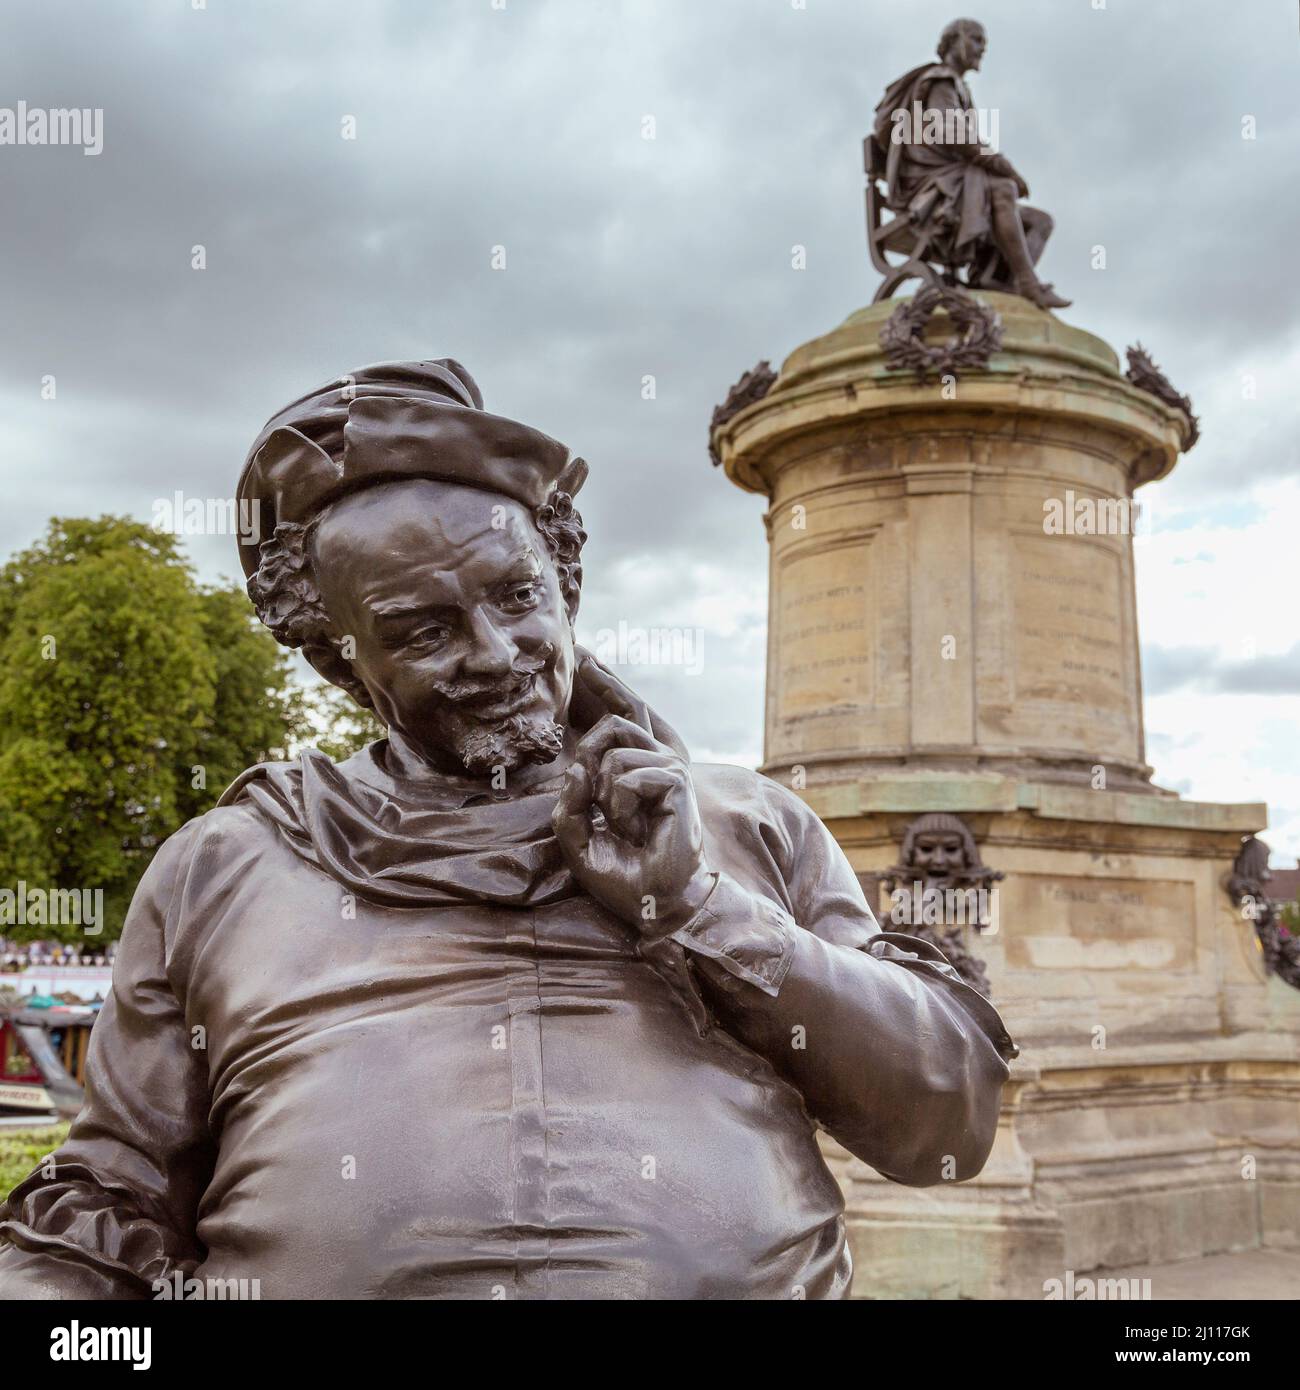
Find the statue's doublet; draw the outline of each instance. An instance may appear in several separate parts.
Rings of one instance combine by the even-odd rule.
[[[149,1297],[160,1281],[256,1281],[260,1298],[443,1297],[490,1298],[841,1298],[851,1279],[840,1192],[822,1158],[805,1097],[817,1095],[821,1121],[849,1151],[900,1181],[929,1184],[984,1162],[1013,1045],[994,1009],[925,942],[879,931],[846,858],[811,809],[775,782],[736,767],[691,765],[714,891],[692,920],[652,946],[578,887],[551,830],[559,774],[515,797],[486,794],[481,783],[417,771],[382,740],[339,766],[317,754],[249,770],[212,811],[181,828],[158,852],[134,898],[88,1060],[86,1104],[67,1141],[0,1206],[0,1297]]]
[[[672,980],[638,953],[634,932],[577,889],[537,882],[544,901],[528,907],[476,902],[392,906],[366,901],[301,854],[265,808],[246,796],[189,823],[164,846],[137,894],[116,972],[115,995],[97,1029],[91,1106],[124,1147],[88,1137],[59,1151],[68,1184],[29,1182],[14,1195],[18,1244],[97,1241],[100,1258],[156,1274],[178,1265],[202,1278],[260,1279],[261,1297],[838,1297],[850,1278],[840,1200],[799,1093],[720,1027],[701,1032]],[[818,820],[779,785],[738,768],[693,766],[710,861],[756,893],[847,946],[876,932],[853,878]],[[78,1164],[159,1200],[79,1211]],[[114,1076],[147,1075],[149,1095],[114,1094]],[[186,1193],[199,1212],[191,1247],[185,1231]],[[284,815],[292,816],[292,783],[281,770]],[[474,851],[514,858],[509,842]],[[400,836],[400,811],[389,798],[386,814]]]
[[[686,1298],[796,1289],[823,1296],[845,1279],[839,1193],[823,1163],[800,1098],[768,1065],[717,1028],[701,1038],[678,996],[638,953],[633,932],[584,895],[523,909],[483,905],[388,908],[356,899],[354,919],[342,916],[339,884],[295,857],[253,807],[243,803],[217,812],[196,838],[206,881],[177,931],[190,937],[179,950],[204,969],[184,972],[190,1017],[209,1028],[213,1119],[222,1152],[200,1210],[198,1234],[209,1254],[198,1275],[234,1276],[260,1270],[265,1295],[492,1296],[671,1296]]]

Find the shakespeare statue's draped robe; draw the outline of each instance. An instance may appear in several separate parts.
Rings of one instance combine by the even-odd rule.
[[[982,147],[948,140],[933,142],[924,139],[924,120],[918,129],[916,113],[933,112],[942,117],[951,112],[963,116],[974,111],[971,94],[961,74],[944,63],[930,63],[910,71],[891,85],[875,111],[874,135],[882,154],[888,204],[897,211],[906,211],[918,232],[930,232],[933,250],[956,262],[977,259],[987,262],[997,254],[992,248],[992,215],[989,174],[981,159]],[[907,121],[901,127],[895,123],[895,111],[907,112]],[[902,129],[910,138],[896,141],[894,130]]]
[[[840,1194],[818,1151],[814,1119],[863,1160],[901,1182],[927,1184],[979,1170],[991,1144],[1011,1044],[994,1009],[922,942],[878,931],[853,873],[824,826],[794,795],[757,774],[728,766],[693,766],[708,861],[720,875],[704,911],[674,938],[642,954],[635,933],[577,888],[550,830],[558,777],[515,800],[492,801],[456,778],[402,782],[382,741],[338,766],[318,754],[249,770],[217,807],[168,839],[139,885],[115,964],[113,990],[92,1035],[85,1107],[47,1177],[34,1172],[0,1209],[0,1297],[149,1297],[155,1279],[258,1279],[261,1297],[842,1297],[850,1279]]]

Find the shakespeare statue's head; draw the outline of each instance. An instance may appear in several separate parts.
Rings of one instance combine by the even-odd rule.
[[[986,33],[981,23],[972,19],[962,18],[953,21],[946,26],[940,38],[937,51],[941,60],[959,73],[978,71],[987,45]]]
[[[981,865],[979,852],[969,828],[956,816],[943,813],[929,813],[917,817],[906,829],[901,847],[900,864],[925,879],[942,879],[960,875]]]
[[[553,760],[560,752],[575,672],[574,625],[581,585],[582,525],[572,500],[586,476],[586,465],[553,439],[515,421],[486,413],[471,375],[453,360],[368,367],[312,391],[272,417],[253,446],[240,481],[237,497],[253,518],[261,539],[241,538],[241,559],[257,614],[281,643],[300,650],[319,673],[371,709],[430,762],[444,770],[475,775]]]

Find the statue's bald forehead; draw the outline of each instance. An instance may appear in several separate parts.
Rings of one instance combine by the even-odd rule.
[[[417,479],[378,484],[342,498],[325,512],[317,525],[316,554],[326,556],[339,543],[385,551],[418,545],[423,552],[433,543],[456,551],[489,531],[531,532],[526,508],[512,499],[485,490],[437,480]]]

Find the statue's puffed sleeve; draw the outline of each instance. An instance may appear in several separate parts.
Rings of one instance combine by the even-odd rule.
[[[176,928],[175,911],[190,864],[195,821],[165,842],[140,882],[130,907],[114,965],[112,990],[93,1028],[87,1063],[85,1103],[64,1144],[13,1190],[0,1210],[0,1299],[78,1298],[107,1299],[149,1298],[155,1281],[190,1272],[202,1255],[195,1236],[196,1208],[212,1173],[213,1151],[207,1123],[209,1101],[206,1052],[196,1047],[167,972],[168,942]]]
[[[919,1187],[978,1174],[993,1144],[1003,1083],[1016,1050],[993,1004],[960,979],[938,950],[915,937],[879,931],[849,863],[823,823],[796,797],[773,784],[770,839],[787,886],[790,911],[768,897],[752,893],[723,871],[702,909],[675,938],[691,952],[715,1013],[728,1032],[768,1059],[802,1094],[810,1113],[845,1148],[894,1181]]]

